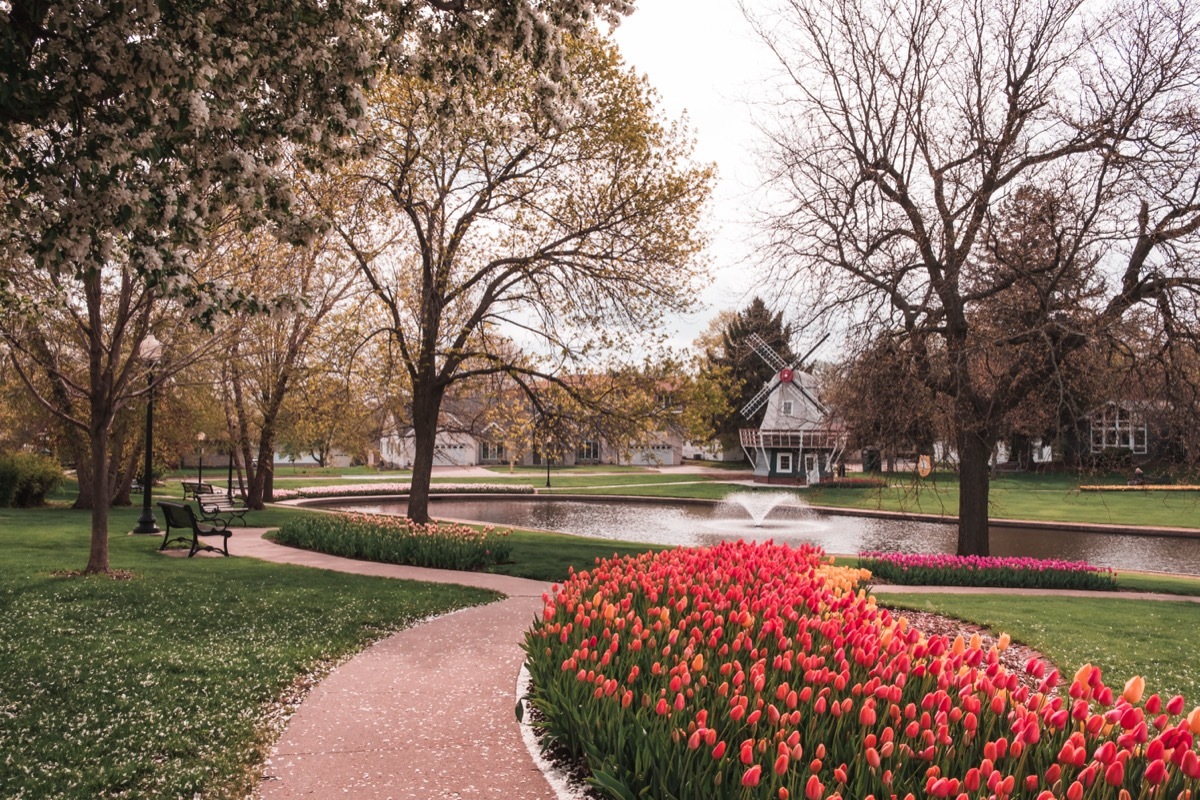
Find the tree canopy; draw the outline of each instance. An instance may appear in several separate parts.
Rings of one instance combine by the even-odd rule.
[[[372,98],[369,135],[378,144],[370,157],[349,170],[376,216],[334,223],[388,317],[387,331],[411,385],[410,418],[416,439],[409,517],[424,522],[435,431],[442,400],[451,384],[500,373],[520,382],[532,398],[549,383],[571,392],[570,375],[596,372],[584,364],[586,358],[620,350],[624,336],[645,337],[665,313],[689,306],[699,274],[699,213],[709,193],[712,169],[692,164],[686,132],[659,119],[649,87],[622,65],[614,49],[592,35],[571,41],[565,57],[581,102],[556,114],[545,114],[534,74],[519,65],[492,81],[453,85],[405,74],[386,75]]]
[[[944,404],[955,435],[961,485],[959,552],[987,554],[988,462],[993,446],[1022,403],[1067,383],[1072,356],[1096,341],[1115,337],[1130,318],[1143,314],[1158,320],[1167,348],[1180,355],[1194,350],[1200,286],[1200,131],[1194,111],[1200,56],[1196,14],[1181,0],[1119,0],[1104,3],[949,0],[783,0],[757,22],[786,72],[784,99],[773,124],[770,229],[774,264],[780,277],[804,283],[816,317],[838,315],[863,331],[858,340],[872,343],[881,332],[899,333],[913,373]]]

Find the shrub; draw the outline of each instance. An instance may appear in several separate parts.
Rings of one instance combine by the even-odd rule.
[[[877,578],[900,585],[924,585],[1105,590],[1115,590],[1117,586],[1115,573],[1111,569],[1095,567],[1084,562],[1072,562],[1021,557],[1013,558],[871,552],[859,553],[860,566],[868,570]]]
[[[507,531],[497,531],[489,525],[481,531],[465,525],[445,523],[416,524],[402,517],[354,513],[314,515],[287,521],[273,537],[279,543],[334,555],[378,562],[457,570],[477,570],[506,561],[512,553]]]
[[[613,797],[793,800],[883,800],[890,797],[1104,800],[1195,797],[1200,785],[1200,757],[1193,743],[1200,730],[1200,707],[1185,716],[1184,698],[1143,697],[1144,680],[1132,678],[1120,694],[1105,686],[1099,669],[1085,665],[1069,683],[1036,658],[1021,672],[1009,670],[999,656],[1007,637],[985,650],[980,637],[925,636],[854,588],[861,572],[830,570],[816,549],[740,543],[602,561],[544,595],[544,611],[525,638],[532,704],[541,712],[546,745],[560,744],[587,761],[594,784]]]
[[[44,505],[47,495],[63,484],[64,478],[62,467],[52,458],[35,454],[19,453],[0,457],[0,507],[30,507]]]

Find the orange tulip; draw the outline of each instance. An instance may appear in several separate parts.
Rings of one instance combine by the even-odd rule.
[[[1195,735],[1200,735],[1200,706],[1198,706],[1189,713],[1187,720],[1189,731]]]
[[[1139,676],[1133,676],[1127,682],[1122,693],[1122,697],[1131,704],[1135,704],[1139,702],[1144,694],[1145,686],[1145,681],[1143,677]]]

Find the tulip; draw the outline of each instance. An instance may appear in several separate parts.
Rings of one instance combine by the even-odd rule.
[[[760,783],[762,769],[761,766],[756,764],[748,769],[743,775],[741,782],[743,786],[750,787],[756,786]]]
[[[1166,763],[1161,760],[1155,760],[1150,762],[1146,768],[1144,775],[1144,779],[1148,782],[1155,785],[1161,783],[1165,780],[1167,770]]]
[[[1126,683],[1121,696],[1131,704],[1137,704],[1142,698],[1145,688],[1145,681],[1143,677],[1139,676],[1132,676]]]
[[[1195,735],[1200,735],[1200,705],[1191,711],[1187,717],[1187,725],[1190,732]]]
[[[1117,760],[1111,763],[1105,771],[1104,779],[1106,783],[1114,787],[1122,785],[1124,781],[1124,762]]]
[[[824,792],[824,787],[817,775],[810,775],[805,787],[805,794],[806,800],[822,800]]]

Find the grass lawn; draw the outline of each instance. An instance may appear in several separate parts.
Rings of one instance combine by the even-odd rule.
[[[645,544],[534,531],[514,530],[508,535],[513,547],[510,563],[488,568],[490,572],[551,582],[564,580],[572,568],[577,571],[593,568],[597,558],[631,555],[666,549]]]
[[[1104,483],[1104,477],[1051,474],[1021,474],[998,477],[992,481],[989,496],[991,518],[1171,527],[1200,527],[1200,492],[1079,492],[1080,483]],[[960,486],[953,474],[937,473],[929,480],[893,477],[886,489],[814,489],[806,492],[806,499],[814,505],[952,515],[957,513]]]
[[[118,509],[112,514],[111,560],[114,568],[132,571],[133,580],[53,576],[54,571],[81,569],[87,561],[88,512],[53,509],[0,510],[0,754],[0,794],[7,798],[185,797],[242,798],[250,792],[272,739],[266,719],[270,707],[297,681],[392,631],[431,615],[495,599],[494,593],[458,586],[439,586],[347,575],[241,559],[167,557],[156,552],[160,537],[128,537],[139,509]],[[254,521],[258,523],[299,512],[271,510]]]
[[[1118,598],[1106,599],[954,594],[936,595],[892,594],[879,596],[881,605],[931,611],[967,620],[999,632],[1008,632],[1013,638],[1034,648],[1058,665],[1068,679],[1084,662],[1103,667],[1106,683],[1119,691],[1129,677],[1140,674],[1147,679],[1147,692],[1156,692],[1168,698],[1179,692],[1190,702],[1189,708],[1200,701],[1200,662],[1195,657],[1195,631],[1200,630],[1200,603],[1139,601]]]

